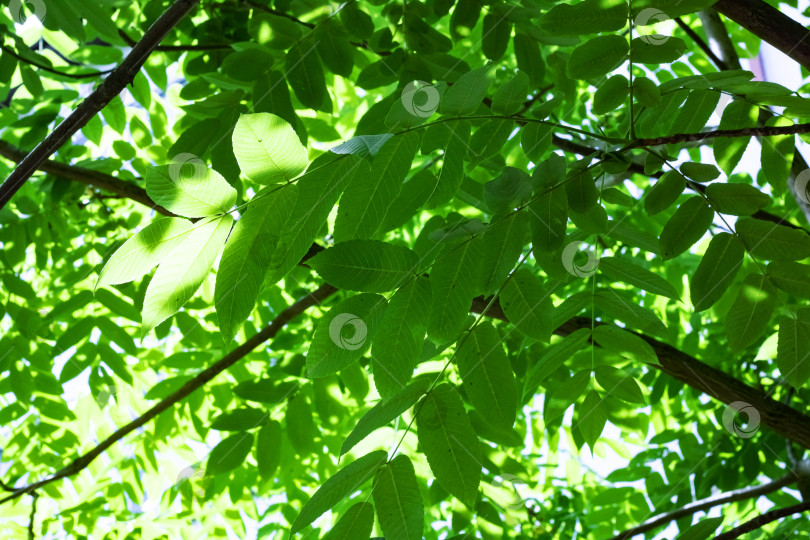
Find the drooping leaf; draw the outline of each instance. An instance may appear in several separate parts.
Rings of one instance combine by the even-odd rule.
[[[261,184],[272,184],[287,181],[299,175],[306,167],[308,160],[306,148],[301,144],[297,135],[290,124],[281,117],[268,113],[241,114],[234,129],[232,137],[234,152],[242,173],[252,180]]]
[[[431,301],[431,281],[424,277],[420,276],[401,287],[391,298],[377,333],[372,343],[372,367],[375,385],[381,397],[386,400],[399,393],[409,381],[421,355],[427,326]]]
[[[690,282],[691,301],[696,311],[702,311],[714,305],[726,291],[732,283],[744,260],[745,250],[738,240],[732,235],[728,233],[720,233],[713,237]]]
[[[783,317],[780,321],[779,326],[776,363],[782,375],[794,388],[799,389],[810,379],[810,308],[800,308],[795,316]]]
[[[482,245],[479,236],[459,244],[448,244],[442,250],[430,273],[430,280],[433,293],[427,332],[429,336],[440,343],[454,340],[463,329],[472,300],[478,289]]]
[[[366,292],[384,292],[396,289],[418,270],[419,260],[417,254],[408,248],[373,240],[354,240],[337,244],[333,247],[321,252],[307,261],[307,264],[329,283],[341,289]]]
[[[714,217],[714,212],[701,196],[694,196],[680,205],[673,215],[667,222],[659,238],[660,252],[664,259],[671,259],[681,254],[697,242],[708,230]]]
[[[725,174],[730,176],[739,162],[752,137],[748,137],[723,137],[715,139],[713,145],[713,151],[715,160]],[[741,101],[732,101],[724,109],[719,126],[720,130],[729,130],[757,126],[758,109],[755,105]]]
[[[540,278],[528,268],[522,267],[517,269],[503,287],[500,294],[500,303],[509,321],[524,334],[536,340],[547,342],[553,329],[553,303]]]
[[[385,451],[374,451],[352,462],[327,479],[303,507],[291,527],[291,533],[294,534],[300,531],[355,491],[373,477],[377,471],[387,460],[387,455]]]
[[[777,293],[767,276],[757,273],[752,273],[745,277],[737,297],[726,315],[725,326],[729,344],[734,351],[739,351],[756,342],[768,326],[772,314],[777,302]]]
[[[194,230],[160,264],[147,289],[142,314],[144,332],[147,332],[175,313],[192,297],[208,274],[216,258],[221,251],[233,223],[233,219],[229,214],[195,225]]]
[[[614,75],[598,88],[594,95],[593,108],[594,113],[599,114],[605,114],[615,110],[626,100],[629,93],[629,81],[624,75]]]
[[[376,294],[363,293],[349,297],[332,307],[318,322],[307,356],[307,375],[311,378],[323,377],[337,372],[359,359],[369,347],[383,317],[387,304],[385,298]]]
[[[428,388],[428,383],[424,378],[413,382],[386,401],[381,401],[365,414],[357,423],[342,445],[340,452],[341,456],[350,450],[372,432],[386,425],[397,418],[415,403],[418,399],[424,395]]]
[[[231,470],[241,465],[249,454],[254,442],[254,436],[250,433],[239,433],[222,440],[216,445],[209,455],[206,467],[206,473],[212,475],[220,474]]]
[[[288,400],[285,415],[285,430],[292,446],[295,452],[301,456],[305,456],[309,455],[314,451],[315,445],[315,439],[318,435],[318,429],[315,424],[312,408],[303,394],[300,393]]]
[[[643,393],[637,380],[629,374],[617,368],[610,366],[597,366],[595,370],[595,377],[598,383],[603,387],[606,392],[605,396],[620,399],[629,403],[640,404],[646,403]]]
[[[402,182],[410,169],[412,160],[418,148],[419,139],[415,131],[391,138],[385,143],[374,158],[369,174],[355,175],[341,199],[335,224],[334,236],[338,243],[346,240],[371,238],[380,227],[387,211],[399,193]]]
[[[595,444],[602,432],[607,421],[607,415],[606,406],[598,392],[594,390],[590,390],[586,395],[582,402],[577,406],[577,419],[576,424],[586,443],[593,449]]]
[[[785,185],[792,165],[795,151],[795,135],[778,135],[780,136],[765,137],[761,138],[761,157],[762,171],[769,184],[778,189]],[[781,127],[793,125],[790,119],[783,117],[773,117],[766,122],[766,126],[773,127]]]
[[[188,217],[207,217],[227,212],[235,204],[237,193],[220,174],[198,161],[191,161],[191,163],[175,163],[167,166],[155,167],[148,169],[145,176],[147,193],[154,202],[177,214]],[[188,174],[187,167],[193,167],[193,173]]]
[[[306,107],[312,109],[319,109],[323,103],[328,98],[328,94],[322,65],[317,52],[317,41],[309,40],[302,40],[288,50],[285,59],[285,71],[287,80],[301,103]]]
[[[644,204],[647,214],[652,216],[670,207],[678,198],[683,192],[686,186],[686,182],[684,177],[676,171],[667,171],[648,191],[644,199]]]
[[[370,503],[364,502],[359,502],[352,506],[343,514],[335,525],[324,535],[323,540],[369,540],[372,530],[374,522],[374,508]]]
[[[481,278],[484,291],[493,292],[500,287],[517,262],[528,239],[530,217],[526,211],[512,212],[504,216],[494,216],[484,233],[482,237],[483,253]]]
[[[270,420],[262,426],[257,435],[256,446],[256,458],[259,472],[263,478],[272,478],[281,463],[282,439],[283,433],[281,424],[275,420]]]
[[[407,455],[401,454],[378,469],[374,481],[372,494],[381,528],[386,539],[395,540],[419,540],[423,538],[424,518],[424,508],[413,465]]]
[[[146,273],[159,264],[179,246],[191,234],[195,227],[192,222],[181,218],[164,218],[151,223],[129,239],[112,255],[103,268],[99,276],[96,288],[131,281]]]
[[[467,395],[477,410],[486,421],[497,427],[508,429],[514,425],[518,398],[515,378],[508,360],[503,350],[500,336],[490,322],[482,322],[474,327],[458,348],[456,355],[456,360]]]
[[[428,393],[423,400],[415,406],[417,411],[417,432],[419,443],[438,482],[443,488],[467,505],[472,507],[477,496],[481,475],[481,454],[480,445],[457,391],[450,384],[440,384]]]
[[[215,303],[220,330],[227,343],[232,340],[241,325],[247,318],[254,307],[281,233],[294,208],[298,195],[298,186],[290,185],[280,189],[269,188],[260,192],[249,204],[245,212],[236,224],[225,247],[217,275],[215,291]]]
[[[535,364],[529,370],[525,378],[522,401],[525,402],[533,395],[538,385],[542,384],[546,379],[550,375],[562,365],[565,361],[569,359],[578,351],[584,347],[591,335],[591,330],[588,328],[580,328],[564,338],[562,341],[552,344],[543,356],[539,358]]]

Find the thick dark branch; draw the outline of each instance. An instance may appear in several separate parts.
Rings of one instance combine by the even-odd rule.
[[[20,61],[35,67],[41,70],[55,74],[63,77],[75,79],[94,78],[111,72],[113,70],[103,71],[97,71],[85,73],[80,73],[76,74],[63,72],[46,65],[24,57],[18,54],[12,49],[0,43],[0,50]]]
[[[731,540],[737,538],[746,533],[760,528],[776,520],[798,513],[810,510],[810,501],[791,506],[770,511],[755,518],[727,532],[716,536],[713,540]]]
[[[57,177],[102,189],[130,199],[149,207],[161,214],[172,217],[176,215],[151,200],[144,189],[132,183],[95,170],[83,168],[58,162],[53,160],[47,160],[39,165],[38,170],[51,174]],[[26,153],[4,141],[0,141],[0,155],[12,161],[19,163],[25,158]]]
[[[653,366],[676,379],[726,404],[742,401],[755,407],[760,414],[760,422],[782,436],[795,442],[805,448],[810,448],[810,417],[784,404],[770,398],[765,392],[751,387],[729,375],[706,364],[674,347],[638,332],[633,332],[649,343],[658,357],[659,365]],[[555,333],[562,336],[568,335],[581,328],[591,328],[592,322],[590,317],[575,317],[556,328]],[[485,314],[492,317],[507,320],[499,304],[496,300]],[[473,301],[471,311],[481,313],[485,308],[489,299],[478,298]]]
[[[790,473],[778,479],[763,485],[739,489],[721,495],[690,503],[676,510],[662,514],[651,519],[637,526],[627,530],[611,538],[610,540],[628,540],[636,535],[649,531],[695,513],[708,510],[717,506],[754,498],[771,493],[791,484],[796,481],[796,477]]]
[[[95,116],[132,81],[154,49],[175,25],[192,9],[198,4],[200,0],[176,0],[147,31],[142,38],[130,52],[126,59],[116,68],[110,74],[94,92],[87,98],[42,142],[30,153],[25,158],[0,187],[0,208],[4,207],[11,198],[39,167],[43,163],[91,119]]]
[[[756,127],[726,130],[715,130],[697,133],[682,134],[678,134],[654,138],[638,139],[633,142],[633,147],[656,146],[667,144],[673,144],[699,141],[716,138],[725,138],[748,137],[752,136],[761,137],[798,134],[806,133],[810,132],[810,123],[803,123],[790,126]]]
[[[714,4],[713,8],[749,31],[764,41],[768,42],[810,71],[810,34],[805,27],[761,0],[720,0]]]
[[[186,383],[178,390],[154,406],[138,418],[120,428],[87,453],[81,456],[55,474],[35,483],[14,490],[11,494],[0,500],[0,504],[26,494],[58,480],[74,475],[85,468],[108,448],[131,432],[147,423],[172,406],[185,398],[247,355],[254,349],[276,335],[282,327],[307,309],[319,303],[337,291],[333,286],[323,285],[316,290],[298,301],[283,311],[266,327],[218,361]]]

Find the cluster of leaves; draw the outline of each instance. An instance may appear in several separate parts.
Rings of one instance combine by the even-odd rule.
[[[798,208],[788,187],[796,136],[762,137],[759,174],[736,172],[753,136],[707,138],[711,157],[692,141],[719,109],[719,130],[788,125],[810,113],[800,94],[741,70],[715,71],[688,35],[653,35],[647,10],[658,10],[702,32],[697,13],[713,0],[583,0],[577,3],[452,1],[319,3],[223,0],[181,21],[127,88],[54,157],[86,182],[52,171],[27,184],[1,212],[0,420],[6,484],[20,485],[47,475],[200,376],[237,344],[253,339],[291,304],[326,282],[338,292],[283,327],[271,342],[235,359],[229,373],[160,414],[129,448],[114,449],[68,481],[39,489],[60,510],[41,518],[38,529],[101,537],[178,537],[201,526],[210,536],[296,534],[311,526],[331,540],[369,538],[374,530],[388,538],[607,538],[659,512],[783,473],[784,441],[766,429],[755,435],[763,450],[721,428],[722,407],[707,407],[704,395],[659,372],[656,339],[746,382],[784,396],[781,378],[800,391],[810,377],[810,312],[802,306],[810,296],[810,235],[791,221],[773,222]],[[4,143],[28,150],[46,136],[85,91],[168,6],[167,0],[44,2],[44,24],[15,35],[17,16],[6,17],[0,68],[7,98],[0,117]],[[743,500],[719,518],[676,522],[686,538],[705,538],[755,508]],[[113,175],[124,196],[142,188],[164,217],[90,186]],[[605,478],[592,473],[578,455],[589,453],[623,462]],[[738,51],[754,54],[760,42],[731,24]],[[504,480],[530,488],[517,505]],[[181,462],[201,475],[164,473]],[[585,242],[599,251],[585,264],[579,249]],[[768,496],[782,506],[797,500],[782,491]],[[794,526],[788,519],[768,534],[788,534]],[[785,108],[781,115],[762,121],[770,106]],[[193,438],[208,443],[205,452],[194,451]],[[23,497],[11,509],[27,517]]]

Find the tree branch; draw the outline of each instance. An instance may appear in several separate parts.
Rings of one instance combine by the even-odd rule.
[[[35,523],[36,511],[37,503],[39,495],[35,491],[31,492],[32,500],[31,510],[30,512],[28,528],[28,536],[29,540],[35,540],[35,535],[34,529]]]
[[[722,65],[718,63],[714,64],[723,71],[727,69],[738,70],[742,69],[739,57],[730,38],[725,25],[716,10],[709,8],[698,13],[702,25],[709,39],[716,42],[722,58]]]
[[[168,33],[200,0],[176,0],[147,31],[121,64],[115,68],[94,92],[89,96],[43,141],[30,153],[20,163],[0,187],[0,208],[4,207],[11,198],[39,167],[46,160],[63,145],[75,133],[97,114],[132,81],[154,49]]]
[[[776,480],[759,486],[744,488],[690,503],[676,510],[662,514],[644,522],[613,537],[609,540],[628,540],[634,536],[649,531],[673,521],[717,506],[754,498],[771,493],[791,484],[796,481],[796,477],[790,473]]]
[[[674,20],[679,26],[698,46],[709,58],[716,67],[721,70],[726,70],[728,68],[725,62],[719,58],[705,41],[685,22],[679,17]]]
[[[130,199],[148,207],[163,215],[171,217],[178,217],[174,213],[155,203],[149,198],[145,190],[134,183],[97,171],[63,163],[52,160],[46,160],[38,166],[39,170],[58,177],[102,189]],[[0,155],[12,161],[19,163],[26,157],[25,152],[4,141],[0,141]]]
[[[0,43],[0,50],[20,61],[35,67],[41,70],[65,77],[75,79],[94,78],[111,72],[113,70],[101,71],[97,71],[77,74],[67,73],[58,70],[30,59],[23,57],[10,48],[5,45]]]
[[[770,511],[755,518],[727,532],[716,536],[713,540],[731,540],[737,538],[743,534],[760,528],[767,524],[782,518],[790,516],[794,514],[810,510],[810,501],[791,506]]]
[[[632,144],[631,148],[635,148],[647,146],[657,146],[667,144],[699,141],[716,138],[730,138],[754,136],[759,137],[799,134],[810,132],[810,123],[802,123],[788,126],[759,127],[724,130],[715,130],[697,133],[682,134],[678,134],[654,138],[644,138],[635,140]]]
[[[257,347],[275,336],[283,326],[310,307],[315,306],[338,290],[330,285],[323,285],[315,291],[299,300],[283,311],[266,327],[192,379],[187,382],[179,389],[155,405],[142,415],[131,422],[120,428],[91,450],[54,474],[44,479],[29,485],[15,489],[10,495],[0,499],[0,504],[17,498],[63,478],[74,475],[85,468],[108,448],[131,432],[149,422],[170,407],[179,402],[240,360]]]
[[[810,71],[810,35],[805,27],[761,0],[719,0],[714,4],[713,8],[749,31],[761,39],[768,42]]]

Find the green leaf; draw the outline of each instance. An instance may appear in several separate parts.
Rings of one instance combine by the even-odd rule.
[[[168,259],[161,262],[146,291],[142,315],[144,332],[147,332],[178,311],[194,294],[207,276],[216,258],[220,253],[233,223],[233,219],[229,214],[195,225],[194,230],[171,253]]]
[[[515,421],[518,396],[516,383],[511,366],[503,350],[500,335],[490,322],[482,322],[474,327],[458,348],[456,355],[456,360],[466,393],[473,405],[486,421],[497,427],[507,429],[512,427]]]
[[[355,504],[346,511],[332,528],[324,535],[323,540],[369,540],[372,530],[374,522],[374,508],[370,503],[364,502],[360,502]],[[340,11],[341,15],[345,9]]]
[[[739,292],[726,317],[725,324],[729,344],[734,351],[740,351],[756,342],[768,326],[772,314],[777,302],[777,293],[767,276],[757,273],[750,273],[744,280]],[[769,264],[769,274],[771,269]]]
[[[511,120],[497,119],[488,120],[472,135],[469,145],[469,158],[470,166],[474,166],[494,156],[500,152],[514,129],[514,124]]]
[[[335,305],[319,320],[306,358],[307,374],[310,378],[322,377],[336,373],[361,358],[367,349],[383,317],[387,304],[385,298],[375,294],[363,293],[350,297]]]
[[[719,213],[740,216],[746,216],[751,215],[771,203],[771,198],[752,185],[739,183],[712,183],[707,186],[705,193],[714,209]]]
[[[691,162],[686,162],[681,165],[680,170],[687,177],[698,182],[708,182],[719,177],[720,171],[714,166],[715,165]]]
[[[159,264],[180,245],[184,242],[192,232],[195,226],[192,222],[181,218],[164,218],[156,221],[146,226],[117,249],[104,266],[97,281],[96,288],[131,281],[143,275]]]
[[[456,121],[454,122],[446,122],[430,126],[426,131],[423,138],[422,153],[425,154],[431,150],[426,150],[426,142],[432,142],[433,149],[439,148],[443,149],[442,164],[437,174],[438,180],[435,188],[426,204],[426,208],[434,208],[448,202],[454,197],[460,186],[464,177],[464,162],[468,152],[471,128],[469,121]]]
[[[560,341],[553,343],[529,370],[526,375],[523,393],[523,402],[527,401],[535,392],[537,386],[541,384],[567,360],[584,347],[591,336],[591,328],[580,328]]]
[[[631,44],[634,63],[638,63],[650,65],[666,64],[674,62],[686,52],[687,48],[686,44],[682,39],[670,36],[666,36],[665,40],[661,40],[654,36],[646,35],[632,40]]]
[[[377,333],[372,343],[372,364],[375,386],[383,400],[387,400],[401,391],[410,379],[421,356],[429,314],[429,308],[431,301],[431,283],[427,278],[420,276],[401,287],[391,298]]]
[[[810,266],[793,262],[773,262],[768,264],[767,269],[767,274],[778,288],[790,294],[798,296],[802,298],[810,298]]]
[[[528,268],[522,267],[517,269],[503,287],[500,294],[500,303],[508,320],[514,324],[517,329],[530,338],[540,341],[547,342],[553,329],[553,305],[550,295],[545,289],[541,279]]]
[[[307,261],[308,265],[314,269],[327,282],[341,289],[368,292],[384,292],[396,289],[415,273],[419,264],[419,259],[416,253],[405,247],[374,240],[354,240],[337,244],[333,247],[321,252]]]
[[[629,81],[624,75],[614,75],[598,88],[594,95],[593,110],[594,114],[604,114],[617,110],[625,101],[629,93]]]
[[[671,218],[667,221],[659,238],[660,251],[664,260],[671,259],[686,251],[703,237],[710,227],[714,217],[714,212],[701,196],[694,196],[680,205]]]
[[[691,301],[696,311],[704,311],[716,303],[728,289],[733,281],[743,262],[745,251],[739,240],[729,233],[720,233],[713,237],[707,249],[691,279],[690,284]]]
[[[672,123],[666,134],[694,133],[701,131],[709,120],[716,108],[721,97],[721,93],[715,90],[710,90],[698,89],[691,92]],[[657,49],[661,45],[647,45],[653,49]],[[675,38],[668,38],[667,43],[673,39]],[[634,50],[634,61],[636,60]]]
[[[341,456],[350,450],[374,431],[388,424],[397,418],[415,403],[418,399],[424,395],[428,388],[428,381],[424,379],[414,381],[386,401],[381,401],[360,418],[342,445],[340,453]]]
[[[539,24],[543,30],[553,35],[567,35],[578,36],[606,32],[616,32],[622,29],[627,23],[627,7],[625,3],[617,0],[585,0],[574,5],[559,3],[555,5],[539,19]]]
[[[725,174],[730,177],[745,151],[751,138],[750,136],[730,138],[726,137],[716,138],[713,143],[713,152],[715,160]],[[719,126],[720,130],[729,130],[750,127],[756,127],[759,109],[755,105],[741,101],[733,101],[725,107]]]
[[[566,74],[571,78],[588,80],[598,78],[619,67],[626,57],[629,50],[628,43],[624,37],[617,35],[606,35],[593,38],[575,48],[570,55],[566,68]]]
[[[634,403],[645,404],[646,402],[642,391],[637,380],[627,373],[621,370],[611,366],[597,366],[595,369],[595,376],[598,383],[603,387],[606,392],[606,397],[614,397],[630,403]]]
[[[529,86],[536,89],[542,85],[545,75],[546,68],[538,41],[525,32],[516,30],[513,40],[513,48],[518,68],[522,72],[526,73],[529,78]]]
[[[424,508],[413,465],[406,455],[400,454],[388,463],[379,468],[375,476],[372,494],[381,528],[386,540],[419,540],[423,539],[424,517]]]
[[[355,175],[341,199],[335,224],[334,236],[337,243],[357,238],[371,238],[380,227],[387,212],[399,193],[402,182],[410,169],[412,161],[419,145],[419,137],[414,131],[388,139],[374,158],[369,174]]]
[[[782,318],[779,325],[776,362],[782,375],[792,386],[798,390],[810,379],[810,310],[806,308],[800,308],[795,316]]]
[[[762,171],[769,184],[778,189],[785,185],[789,175],[795,152],[795,134],[765,137],[761,137],[761,157]],[[767,127],[783,127],[793,125],[793,121],[784,117],[772,117],[766,123]]]
[[[360,157],[375,156],[382,147],[394,134],[389,134],[371,135],[362,135],[356,136],[330,149],[331,152],[338,154],[352,154]]]
[[[597,204],[599,195],[591,171],[583,171],[576,174],[565,183],[565,189],[567,196],[569,208],[573,211],[582,214],[586,213]]]
[[[464,327],[471,302],[477,292],[481,267],[480,262],[482,258],[482,244],[479,236],[459,244],[449,244],[442,249],[430,275],[430,280],[433,291],[428,328],[428,335],[437,342],[447,342],[455,340]]]
[[[149,168],[145,174],[147,194],[154,202],[177,214],[188,217],[206,217],[224,213],[231,209],[236,201],[237,193],[219,173],[206,167],[200,161],[176,162],[171,165]],[[195,171],[190,175],[183,171],[190,165]]]
[[[493,214],[505,213],[513,210],[527,201],[531,195],[532,190],[531,179],[528,174],[521,170],[513,167],[506,167],[498,177],[484,184],[483,193],[484,202]]]
[[[649,364],[657,365],[659,362],[656,354],[652,348],[646,341],[634,334],[616,326],[604,324],[595,327],[593,331],[593,340],[608,351],[616,353],[626,358]]]
[[[317,50],[324,64],[331,72],[344,77],[350,77],[354,64],[354,49],[349,40],[348,32],[336,18],[328,18],[317,25],[314,35],[317,40]]]
[[[553,140],[554,130],[553,126],[537,123],[527,123],[521,130],[521,137],[520,141],[521,147],[526,155],[529,159],[536,162],[541,160],[551,146]]]
[[[512,31],[512,24],[500,10],[492,10],[484,16],[482,28],[481,49],[485,56],[489,59],[495,61],[499,60],[504,54],[508,46]]]
[[[285,422],[286,432],[292,446],[296,453],[301,456],[308,456],[314,451],[315,445],[314,441],[318,434],[318,429],[315,425],[312,410],[309,404],[303,394],[299,393],[288,401],[285,413]]]
[[[529,77],[523,71],[518,71],[510,81],[500,87],[495,94],[492,101],[492,110],[497,114],[511,115],[518,113],[521,109],[529,93]]]
[[[622,294],[614,289],[609,289],[598,292],[593,295],[593,300],[597,308],[605,311],[610,316],[626,323],[630,328],[634,328],[643,333],[661,337],[665,339],[668,335],[667,328],[653,311],[638,305],[636,300],[627,294]]]
[[[264,403],[277,404],[283,401],[289,397],[300,384],[294,381],[280,381],[273,379],[262,379],[257,381],[244,381],[236,385],[233,389],[233,393],[237,396],[243,399]]]
[[[298,195],[298,186],[290,185],[281,189],[275,188],[261,191],[248,205],[245,212],[236,224],[225,247],[217,275],[215,290],[215,303],[220,330],[226,342],[230,342],[253,310],[281,234],[294,208]]]
[[[385,451],[374,451],[352,462],[327,479],[303,507],[291,527],[291,535],[300,531],[354,492],[374,476],[377,471],[387,460],[387,455]]]
[[[482,465],[480,444],[456,389],[448,384],[439,384],[417,406],[417,432],[419,444],[426,456],[431,469],[441,487],[470,507],[474,505],[480,481]]]
[[[517,262],[528,239],[530,216],[524,211],[510,213],[504,216],[494,216],[491,223],[487,227],[482,237],[483,251],[481,282],[485,293],[493,292],[501,286]]]
[[[675,289],[666,279],[636,264],[629,258],[621,256],[614,256],[599,259],[599,270],[607,276],[639,288],[648,292],[678,300],[679,297]]]
[[[242,464],[247,457],[251,450],[253,445],[253,435],[248,433],[240,433],[231,436],[223,440],[216,445],[209,455],[206,467],[206,474],[214,475],[223,473],[231,470]]]
[[[633,81],[633,97],[643,106],[652,108],[659,104],[661,97],[659,88],[653,81],[646,77],[635,77]]]
[[[370,38],[374,32],[374,24],[371,18],[368,14],[357,7],[354,3],[343,6],[339,12],[339,16],[341,21],[350,33],[359,39],[366,40]]]
[[[781,261],[796,261],[810,256],[810,236],[803,230],[796,229],[774,223],[759,220],[751,218],[742,218],[737,221],[736,231],[752,256],[763,259]]]
[[[586,395],[582,402],[576,408],[577,417],[576,424],[585,441],[593,451],[595,443],[598,439],[604,429],[607,419],[606,407],[598,392],[594,390],[590,390]]]
[[[677,536],[675,540],[706,540],[713,536],[717,528],[723,523],[724,516],[719,517],[705,518],[693,525],[689,527],[682,533]]]
[[[446,91],[439,105],[439,112],[443,114],[461,116],[472,114],[480,107],[482,101],[486,94],[494,68],[493,66],[485,66],[464,74]]]
[[[683,192],[686,186],[686,181],[684,177],[676,171],[669,171],[662,175],[660,179],[648,190],[644,199],[645,210],[650,217],[670,207],[678,198]]]
[[[262,478],[268,479],[273,477],[279,466],[281,461],[282,443],[282,427],[280,423],[274,420],[270,420],[262,426],[257,435],[256,448],[256,458],[259,472]]]
[[[261,184],[271,184],[284,182],[296,177],[306,168],[308,161],[306,148],[301,144],[297,135],[290,124],[280,117],[269,113],[241,114],[232,134],[233,150],[242,173],[252,180]]]
[[[265,285],[273,284],[283,277],[299,263],[308,250],[327,220],[328,215],[343,191],[354,175],[368,175],[368,167],[365,161],[355,157],[342,157],[339,163],[330,163],[312,168],[296,182],[299,193],[292,213],[287,222],[288,225],[282,233],[270,264]]]
[[[306,39],[289,48],[285,58],[285,68],[286,78],[298,99],[306,108],[319,109],[328,96],[324,74],[319,57],[315,50],[318,44]]]
[[[533,248],[543,253],[547,253],[555,251],[561,247],[564,240],[568,217],[568,200],[564,189],[556,188],[538,197],[528,206],[531,219],[532,242]]]
[[[211,425],[211,429],[226,431],[244,431],[256,428],[267,422],[269,415],[266,411],[250,408],[241,408],[222,413],[216,416]]]

